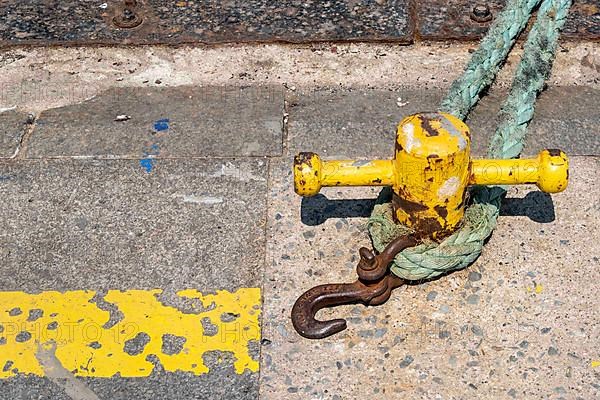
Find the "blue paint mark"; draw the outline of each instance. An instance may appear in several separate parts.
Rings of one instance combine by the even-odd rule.
[[[169,119],[167,118],[163,118],[165,119],[160,119],[155,122],[154,125],[154,130],[157,132],[165,131],[169,129]]]
[[[144,158],[139,161],[140,165],[144,170],[145,168],[146,173],[151,173],[156,163],[156,160],[152,158]]]
[[[146,173],[151,173],[156,165],[156,159],[155,157],[159,155],[160,151],[160,143],[155,142],[145,147],[143,153],[143,157],[139,162],[140,166],[144,169]],[[155,132],[161,132],[169,130],[169,118],[164,118],[158,120],[154,122],[153,127]],[[156,135],[153,140],[160,140],[160,135]]]
[[[160,151],[160,147],[158,143],[154,143],[147,147],[143,154],[144,158],[140,160],[140,166],[145,169],[146,173],[151,173],[153,169],[156,165],[156,161],[155,157],[159,155]]]

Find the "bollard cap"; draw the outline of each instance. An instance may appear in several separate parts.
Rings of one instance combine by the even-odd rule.
[[[438,158],[446,158],[455,154],[469,152],[470,146],[470,136],[469,129],[464,122],[450,114],[439,112],[426,112],[409,116],[402,120],[398,127],[397,134],[397,149],[418,158],[426,158],[434,154]]]
[[[322,170],[323,166],[320,158],[316,153],[308,152],[302,152],[294,157],[294,188],[296,193],[301,196],[309,197],[317,195],[321,188],[321,184]]]

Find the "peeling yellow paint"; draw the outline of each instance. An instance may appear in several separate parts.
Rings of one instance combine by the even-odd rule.
[[[451,115],[443,113],[422,113],[407,117],[398,125],[394,164],[396,171],[394,191],[396,195],[394,211],[398,221],[420,233],[438,239],[453,231],[462,219],[464,212],[464,192],[469,179],[470,141],[469,129],[462,121]],[[410,127],[408,136],[405,126]]]
[[[543,285],[539,284],[536,284],[536,285],[534,289],[536,294],[541,294],[543,291]]]
[[[534,284],[536,285],[532,288],[533,287],[527,287],[526,289],[528,293],[536,292],[534,293],[539,294],[541,294],[542,293],[544,289],[543,285],[539,284]]]
[[[593,368],[600,367],[600,360],[592,360],[591,363],[591,367]]]
[[[249,342],[260,340],[259,318],[261,301],[259,288],[242,288],[234,292],[218,291],[214,294],[203,295],[195,290],[184,290],[177,293],[181,297],[196,299],[201,306],[195,313],[185,313],[173,307],[163,305],[157,298],[161,290],[146,290],[108,291],[103,300],[116,306],[124,317],[111,327],[106,325],[110,319],[109,311],[102,310],[90,300],[97,294],[93,291],[44,292],[37,294],[18,292],[0,292],[0,378],[7,378],[19,373],[46,376],[36,355],[40,349],[56,346],[55,356],[62,366],[77,376],[108,377],[118,374],[123,377],[146,377],[154,369],[153,354],[166,371],[185,371],[199,375],[209,371],[203,360],[203,355],[210,351],[229,352],[233,354],[235,371],[242,374],[245,370],[258,371],[258,361],[251,358],[249,351]],[[163,353],[163,335],[173,335],[186,339],[178,354]],[[138,347],[139,351],[125,351],[126,343],[140,335],[146,338],[146,345]],[[204,332],[202,320],[213,325],[214,332]]]

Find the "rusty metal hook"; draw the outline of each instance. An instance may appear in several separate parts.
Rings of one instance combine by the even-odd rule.
[[[360,279],[367,281],[375,281],[380,279],[386,274],[389,265],[397,254],[406,248],[414,246],[418,243],[417,239],[411,235],[399,237],[390,242],[382,252],[376,256],[372,251],[364,247],[359,248],[360,260],[357,266],[357,273]]]
[[[359,250],[361,258],[357,267],[359,279],[352,283],[325,284],[314,287],[300,296],[293,306],[291,315],[293,325],[297,332],[304,337],[312,339],[318,339],[327,337],[346,329],[348,323],[343,319],[335,319],[327,321],[320,321],[315,318],[316,313],[323,308],[360,302],[366,305],[379,305],[388,300],[393,289],[402,285],[404,281],[388,271],[389,264],[397,253],[408,247],[417,244],[416,239],[410,236],[404,236],[394,240],[377,256],[364,247]]]
[[[352,283],[324,284],[312,288],[299,297],[292,309],[292,323],[297,332],[304,337],[311,339],[318,339],[327,337],[346,329],[347,325],[346,320],[340,318],[327,321],[320,321],[315,318],[317,312],[326,307],[362,302],[366,305],[376,305],[384,303],[390,296],[393,289],[403,284],[402,280],[391,274],[389,274],[376,283],[368,283],[358,280]]]

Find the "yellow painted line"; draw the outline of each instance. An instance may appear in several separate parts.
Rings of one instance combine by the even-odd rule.
[[[591,363],[591,367],[593,368],[600,367],[600,360],[592,360]]]
[[[173,307],[163,305],[157,298],[162,290],[109,290],[103,300],[118,308],[124,317],[112,326],[107,326],[111,312],[99,309],[91,300],[97,292],[92,291],[44,292],[37,294],[18,292],[0,292],[0,378],[8,378],[18,373],[45,376],[45,372],[39,360],[39,353],[52,349],[56,358],[64,368],[79,377],[111,377],[116,374],[125,377],[146,377],[152,372],[154,365],[151,361],[157,359],[166,371],[184,371],[199,375],[209,371],[203,360],[203,355],[210,351],[229,352],[233,354],[235,371],[242,374],[245,370],[258,371],[258,361],[251,358],[249,351],[250,342],[260,340],[259,320],[261,301],[259,288],[241,288],[235,292],[221,291],[205,295],[195,290],[178,291],[179,296],[200,301],[197,313],[184,313]],[[168,342],[174,338],[179,345],[169,349]],[[202,324],[211,327],[205,331]]]

